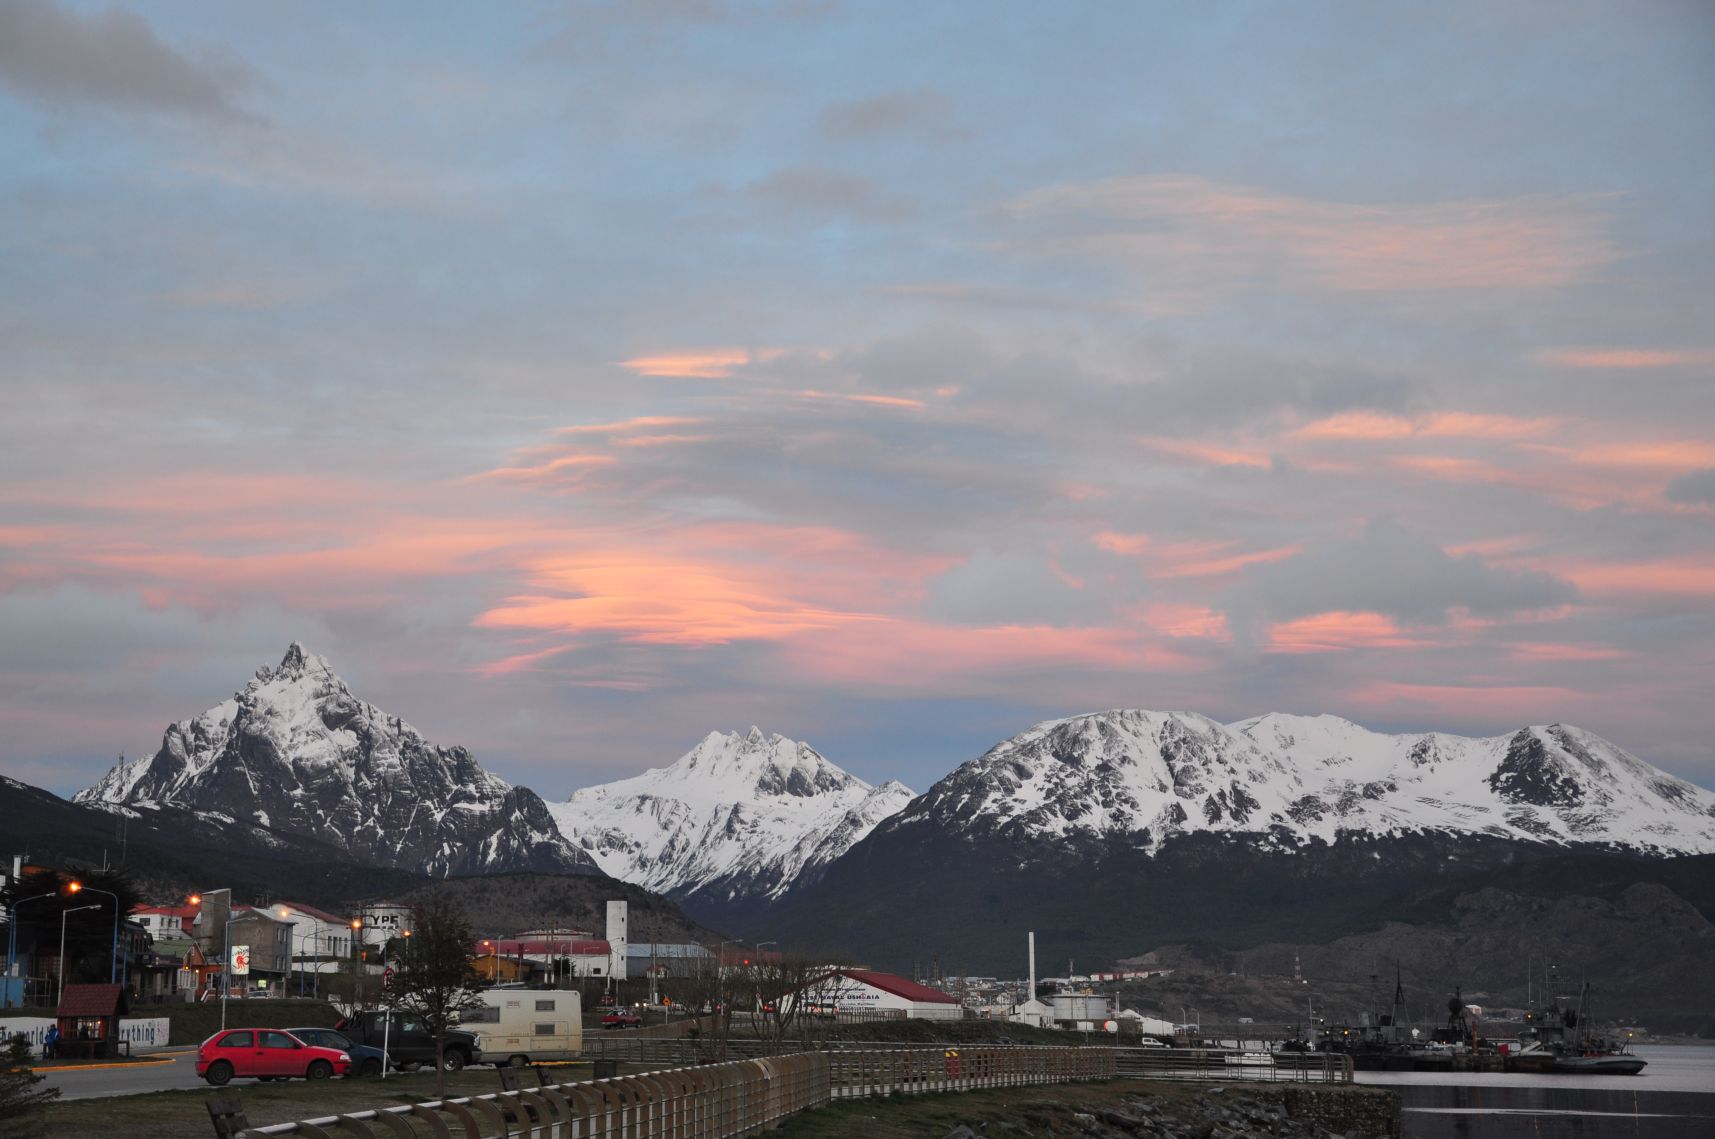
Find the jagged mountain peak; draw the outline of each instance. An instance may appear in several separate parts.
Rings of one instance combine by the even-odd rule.
[[[527,788],[517,788],[482,767],[465,748],[437,746],[404,721],[355,696],[326,660],[293,641],[277,668],[260,667],[242,690],[201,714],[170,725],[154,755],[120,765],[75,798],[86,804],[128,811],[181,807],[255,823],[281,833],[333,844],[365,860],[443,874],[503,870],[591,871],[594,864],[560,834],[542,800]]]
[[[772,897],[819,874],[821,868],[911,799],[912,791],[894,780],[875,788],[830,762],[810,745],[752,727],[746,732],[711,732],[677,761],[634,777],[575,791],[567,802],[551,807],[558,821],[610,875],[683,899],[705,891],[727,900],[749,896]]]
[[[867,785],[826,759],[810,745],[753,726],[746,732],[711,731],[690,751],[665,768],[652,769],[635,778],[576,792],[572,797],[629,793],[643,783],[693,802],[734,802],[746,798],[811,797]]]

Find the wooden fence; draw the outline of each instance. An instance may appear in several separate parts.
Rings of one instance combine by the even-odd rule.
[[[360,1112],[248,1129],[240,1139],[290,1135],[326,1139],[719,1139],[767,1130],[786,1116],[848,1097],[1046,1084],[1114,1077],[1116,1069],[1113,1049],[1041,1047],[900,1049],[812,1052],[737,1061]]]

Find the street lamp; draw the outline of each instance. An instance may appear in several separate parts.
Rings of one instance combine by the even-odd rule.
[[[8,925],[9,941],[7,967],[7,979],[17,976],[16,946],[17,930],[17,907],[30,902],[59,896],[58,891],[53,891],[14,902],[9,906]],[[6,1007],[11,1007],[11,996],[9,986],[6,995]]]
[[[113,899],[114,905],[113,945],[110,963],[110,983],[114,983],[117,979],[119,917],[119,899],[115,893],[95,887],[91,887],[75,880],[69,883],[68,890],[74,895],[84,890],[103,894]]]
[[[102,908],[98,903],[85,906],[72,907],[62,911],[62,935],[60,945],[59,961],[58,996],[56,1005],[63,1003],[63,994],[65,983],[65,952],[67,919],[70,913],[85,910],[92,910]]]

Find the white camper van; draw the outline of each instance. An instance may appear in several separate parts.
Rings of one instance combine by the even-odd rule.
[[[581,1055],[583,1030],[580,994],[574,991],[497,988],[483,991],[484,1006],[461,1015],[461,1028],[480,1034],[483,1057],[498,1066],[575,1059]]]

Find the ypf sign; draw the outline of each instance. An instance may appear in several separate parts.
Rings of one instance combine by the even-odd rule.
[[[233,945],[231,955],[231,971],[234,976],[245,976],[249,974],[251,957],[249,945]]]

